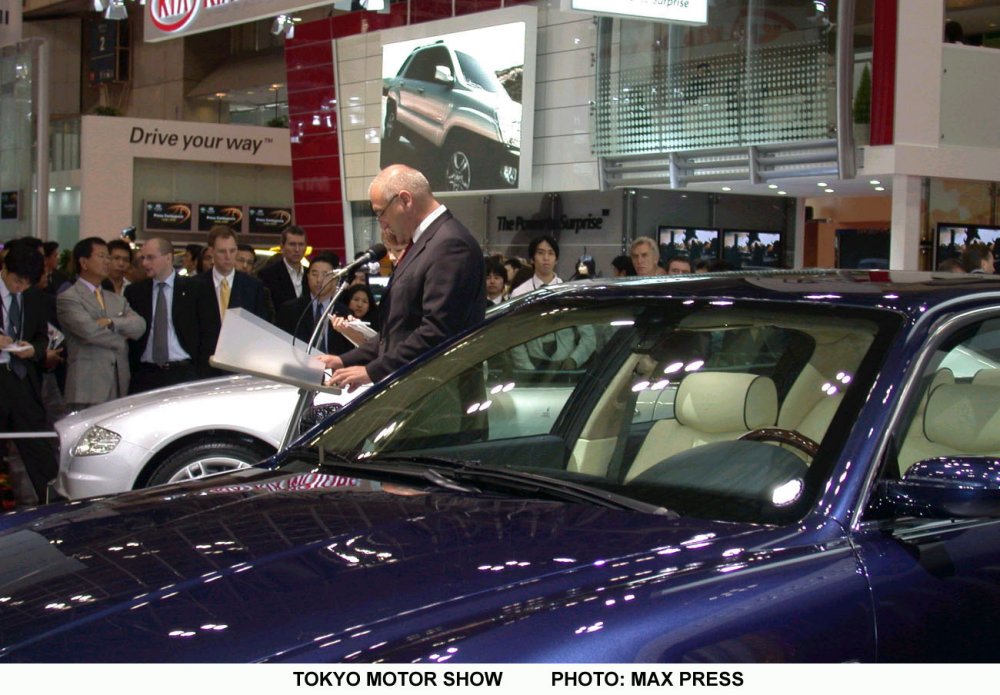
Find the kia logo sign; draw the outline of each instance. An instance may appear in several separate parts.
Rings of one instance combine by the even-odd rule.
[[[199,4],[199,0],[150,0],[149,7],[151,20],[155,27],[164,32],[173,32],[181,30],[189,24],[197,14]]]

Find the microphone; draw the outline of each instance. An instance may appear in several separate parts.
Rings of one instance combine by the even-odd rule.
[[[388,254],[386,248],[382,243],[377,243],[348,265],[342,268],[327,272],[327,276],[340,277],[352,274],[361,267],[370,263],[379,261]]]

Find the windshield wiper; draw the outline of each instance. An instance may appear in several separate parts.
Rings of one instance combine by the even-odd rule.
[[[494,485],[499,485],[507,489],[515,489],[521,492],[541,492],[568,500],[588,503],[677,518],[678,514],[663,507],[581,483],[511,469],[484,466],[478,461],[467,460],[427,455],[393,454],[372,457],[367,461],[375,463],[382,461],[409,462],[427,466],[440,465],[448,466],[455,476],[481,481],[488,481]]]

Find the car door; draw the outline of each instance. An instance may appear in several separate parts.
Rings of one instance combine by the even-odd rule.
[[[449,91],[451,86],[440,81],[435,77],[438,66],[447,67],[454,76],[454,67],[447,49],[442,46],[436,46],[420,51],[410,63],[404,74],[404,80],[400,87],[399,98],[400,117],[404,126],[435,145],[440,145],[440,132],[451,103]]]
[[[880,510],[875,494],[857,529],[858,550],[871,584],[876,616],[879,661],[993,661],[997,660],[996,632],[1000,619],[1000,518],[928,518],[898,517]],[[1000,451],[982,451],[1000,443],[1000,433],[981,432],[965,445],[961,431],[976,432],[977,424],[966,419],[983,417],[959,398],[944,399],[945,395],[1000,387],[1000,318],[964,322],[940,334],[930,346],[931,354],[918,375],[910,402],[905,405],[891,434],[881,477],[895,480],[919,460],[951,456],[1000,455]]]

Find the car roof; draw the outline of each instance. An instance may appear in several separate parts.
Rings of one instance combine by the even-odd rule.
[[[923,314],[932,307],[961,302],[963,306],[979,304],[1000,306],[1000,275],[910,271],[862,270],[806,270],[792,271],[770,270],[631,278],[600,279],[551,285],[522,296],[519,304],[569,297],[600,299],[637,296],[729,298],[820,303],[893,310],[913,315]]]

